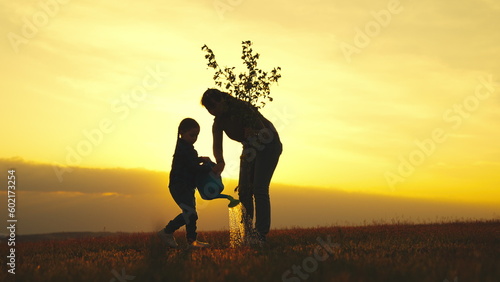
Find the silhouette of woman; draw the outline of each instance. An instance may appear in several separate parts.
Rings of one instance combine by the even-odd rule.
[[[215,116],[212,129],[213,139],[213,152],[216,162],[213,171],[220,173],[224,170],[225,164],[223,154],[223,131],[231,139],[241,143],[244,149],[241,156],[238,189],[239,198],[244,208],[243,218],[246,234],[250,235],[249,239],[258,243],[265,243],[270,227],[271,210],[269,192],[269,186],[280,156],[282,152],[282,145],[277,131],[273,124],[268,120],[252,105],[216,89],[208,89],[203,95],[201,103],[209,113]],[[255,228],[252,229],[254,213],[254,199],[255,201]]]

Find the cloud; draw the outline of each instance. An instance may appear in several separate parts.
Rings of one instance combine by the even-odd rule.
[[[55,165],[51,165],[25,161],[18,158],[13,158],[9,159],[0,159],[0,168],[3,173],[9,169],[14,168],[20,183],[19,190],[25,192],[73,192],[87,194],[126,195],[149,194],[155,194],[168,189],[168,174],[165,172],[150,171],[141,169],[105,168],[107,169],[75,167],[62,167]],[[58,172],[62,177],[62,181],[59,181]]]
[[[173,201],[167,189],[168,175],[164,172],[158,172],[139,169],[119,169],[72,168],[73,172],[67,174],[62,182],[58,182],[51,165],[28,162],[21,159],[0,159],[0,169],[3,175],[11,168],[16,169],[17,185],[16,196],[18,200],[16,211],[21,228],[19,234],[84,231],[101,231],[150,232],[161,228],[181,211]],[[273,228],[281,228],[295,226],[310,227],[337,224],[357,225],[375,222],[391,223],[395,221],[426,222],[460,219],[486,219],[498,217],[500,211],[497,205],[473,204],[378,195],[362,193],[352,193],[336,189],[323,189],[311,187],[271,184],[272,218]],[[219,230],[228,228],[227,200],[202,201],[197,195],[197,210],[200,218],[198,224],[200,230]],[[232,188],[236,183],[232,180],[225,180],[225,193],[233,194]],[[6,192],[1,192],[0,201],[6,201]]]

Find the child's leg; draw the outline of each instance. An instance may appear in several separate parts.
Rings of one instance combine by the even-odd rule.
[[[185,225],[185,222],[183,213],[182,213],[178,215],[165,226],[164,231],[165,233],[170,234],[174,232],[184,225]]]
[[[195,202],[194,193],[193,196],[191,200],[184,203],[183,207],[183,211],[185,211],[183,214],[186,224],[186,236],[188,243],[190,243],[197,240],[197,235],[196,231],[197,227],[196,223],[198,218],[195,206]]]
[[[174,200],[179,206],[182,210],[182,213],[180,214],[165,227],[165,233],[172,233],[184,225],[186,225],[186,236],[188,239],[188,241],[192,241],[196,240],[197,236],[196,229],[197,229],[196,222],[198,218],[197,213],[195,207],[195,201],[194,190],[186,189],[178,191],[174,189],[170,189],[172,196]]]

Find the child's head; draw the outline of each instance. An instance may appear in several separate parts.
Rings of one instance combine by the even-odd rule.
[[[197,140],[198,135],[200,131],[200,127],[199,125],[194,119],[190,118],[184,118],[179,125],[178,130],[178,138],[182,139],[190,143],[190,144],[194,144]]]

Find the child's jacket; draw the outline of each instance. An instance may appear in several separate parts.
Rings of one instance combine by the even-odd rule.
[[[206,173],[211,170],[210,166],[205,166],[201,165],[202,161],[198,156],[197,152],[192,144],[180,138],[178,138],[172,163],[172,166],[170,174],[170,180],[169,187],[172,188],[182,187],[194,190],[196,186],[195,179],[197,173]]]

